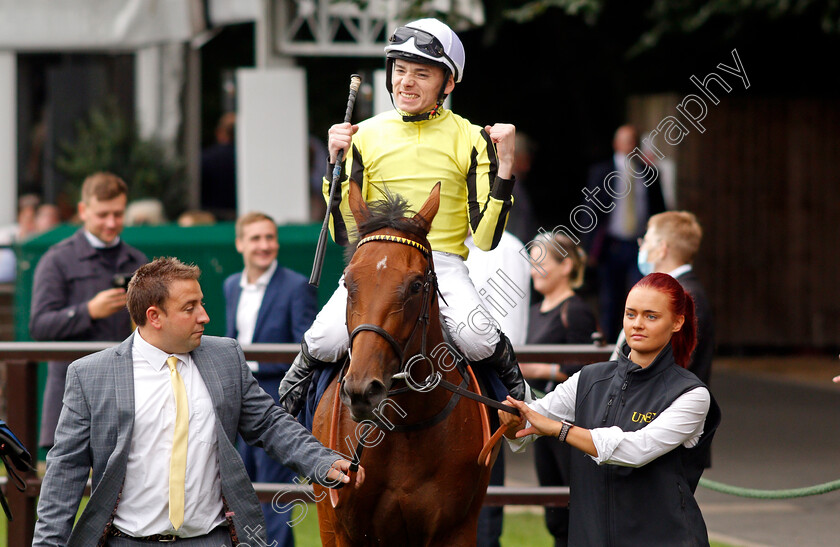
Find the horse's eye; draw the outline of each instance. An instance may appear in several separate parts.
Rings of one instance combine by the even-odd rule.
[[[417,294],[422,290],[423,286],[423,285],[421,281],[414,281],[411,285],[411,291],[413,294]]]

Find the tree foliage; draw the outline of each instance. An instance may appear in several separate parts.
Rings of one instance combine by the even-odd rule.
[[[78,200],[82,183],[87,176],[97,171],[107,171],[116,174],[125,180],[129,187],[129,196],[131,200],[146,198],[159,199],[164,205],[167,214],[171,219],[184,208],[184,188],[181,165],[159,142],[140,138],[136,126],[124,117],[114,101],[108,101],[105,106],[92,109],[87,119],[77,122],[75,141],[63,143],[61,155],[57,158],[56,167],[67,179],[65,191],[74,203]]]
[[[814,23],[815,30],[828,34],[840,34],[840,0],[651,0],[637,3],[638,9],[644,11],[646,26],[639,28],[635,44],[627,53],[631,57],[657,47],[667,35],[690,35],[715,24],[723,35],[733,35],[745,25],[756,22],[774,22],[784,20],[805,20]],[[560,9],[568,15],[582,18],[586,24],[593,26],[601,24],[605,12],[609,10],[611,4],[604,0],[532,0],[523,5],[504,9],[504,17],[520,23],[529,22],[541,16],[549,9]]]
[[[817,32],[840,35],[840,0],[646,0],[630,3],[600,0],[481,0],[484,6],[488,27],[494,27],[504,20],[527,24],[556,9],[570,17],[580,18],[585,24],[594,27],[626,24],[626,20],[612,21],[609,16],[612,12],[626,10],[630,7],[643,14],[641,25],[634,25],[634,44],[627,51],[628,57],[633,57],[659,46],[667,36],[688,36],[710,28],[724,36],[734,35],[746,25],[790,21],[805,22]],[[429,7],[440,5],[426,0],[406,0],[403,15],[408,19],[418,17],[438,17],[455,26],[465,22],[458,17],[455,9],[445,12]],[[498,35],[491,29],[485,29],[492,36]],[[365,0],[354,0],[359,3]]]

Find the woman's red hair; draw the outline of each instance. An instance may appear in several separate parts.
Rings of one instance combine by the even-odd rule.
[[[672,335],[671,343],[675,361],[680,367],[687,368],[691,355],[697,344],[696,333],[696,320],[694,300],[691,295],[684,290],[677,280],[668,274],[660,273],[652,273],[640,280],[633,288],[649,288],[660,292],[668,296],[670,312],[675,315],[684,317],[683,327]]]

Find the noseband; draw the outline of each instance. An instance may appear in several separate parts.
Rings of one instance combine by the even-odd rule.
[[[421,346],[419,355],[431,365],[431,360],[427,354],[427,338],[430,316],[430,295],[439,294],[436,275],[434,271],[431,251],[419,242],[399,236],[379,234],[366,237],[359,241],[357,249],[367,243],[378,241],[397,243],[410,246],[419,250],[426,259],[427,264],[423,280],[422,307],[417,321],[405,344],[401,346],[391,334],[378,325],[365,323],[357,326],[350,334],[350,349],[351,353],[354,338],[361,332],[366,331],[374,332],[386,340],[394,351],[400,363],[399,373],[393,376],[398,379],[404,379],[406,363],[405,352],[417,332],[418,328],[422,325]]]

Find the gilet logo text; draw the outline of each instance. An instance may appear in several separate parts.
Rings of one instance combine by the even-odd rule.
[[[632,421],[638,423],[643,422],[648,423],[652,421],[655,417],[657,413],[655,412],[649,412],[645,413],[637,412],[633,412]]]

